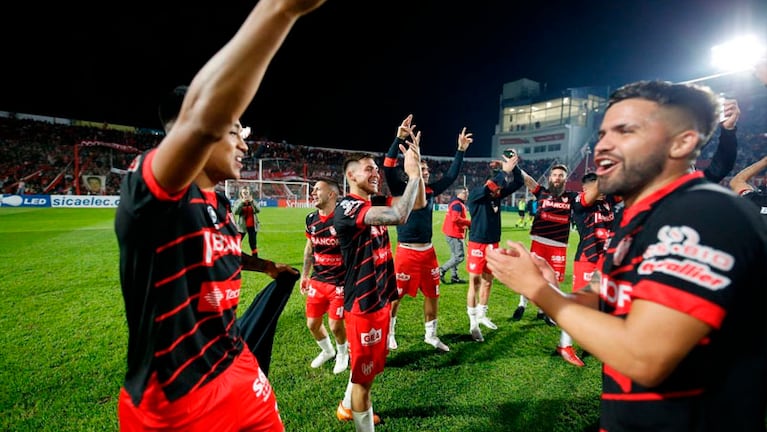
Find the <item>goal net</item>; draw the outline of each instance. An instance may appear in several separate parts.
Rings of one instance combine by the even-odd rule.
[[[240,180],[226,180],[225,185],[225,193],[228,198],[233,201],[239,198],[241,189],[245,188],[249,188],[253,197],[261,201],[275,201],[274,205],[282,207],[296,207],[307,208],[311,207],[310,194],[310,186],[308,182],[288,181],[248,180],[242,179]]]

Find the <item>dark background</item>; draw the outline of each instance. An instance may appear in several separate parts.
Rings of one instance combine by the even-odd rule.
[[[549,91],[589,85],[615,86],[641,79],[687,80],[716,72],[710,68],[710,47],[746,32],[767,40],[767,0],[536,1],[329,0],[324,6],[298,22],[274,60],[257,95],[242,120],[257,135],[301,145],[385,151],[400,121],[410,112],[423,135],[423,153],[434,155],[453,155],[459,130],[466,125],[476,138],[468,156],[486,156],[495,127],[503,84],[523,77],[544,83]],[[31,2],[4,6],[0,21],[3,50],[0,85],[0,110],[154,128],[160,128],[155,109],[160,96],[179,84],[187,84],[203,63],[234,34],[255,1],[223,1],[198,4],[174,1],[148,3],[119,1],[86,4],[61,2],[47,5]]]

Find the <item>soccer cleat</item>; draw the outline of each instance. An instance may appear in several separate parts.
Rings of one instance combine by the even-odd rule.
[[[336,412],[336,416],[339,421],[352,421],[353,417],[352,410],[344,407],[340,401]],[[373,421],[374,425],[378,425],[380,422],[380,417],[374,413],[373,416]]]
[[[311,365],[312,368],[317,368],[321,367],[324,363],[331,359],[335,357],[335,353],[333,352],[325,352],[325,350],[321,351],[319,355],[312,360]]]
[[[343,372],[347,369],[349,361],[349,353],[338,353],[335,358],[335,362],[333,370],[333,374],[339,374]]]
[[[487,317],[483,317],[478,319],[478,323],[483,325],[492,330],[496,330],[498,327]]]
[[[552,319],[546,314],[542,311],[539,310],[536,315],[536,319],[542,320],[549,326],[553,326],[551,327],[557,326],[556,322]]]
[[[398,344],[395,338],[395,336],[393,332],[389,334],[388,339],[388,349],[391,350],[395,350],[398,348]]]
[[[586,366],[585,364],[577,355],[574,350],[572,346],[565,347],[557,347],[556,350],[559,355],[567,362],[575,366],[580,367]]]
[[[439,273],[440,271],[440,280],[443,284],[447,284],[451,283],[446,279],[446,274],[448,273],[444,270],[440,268]]]
[[[525,311],[525,307],[523,306],[518,306],[515,310],[512,316],[512,320],[514,321],[518,321],[522,318]]]
[[[424,342],[434,347],[435,348],[444,352],[449,352],[450,350],[448,346],[441,341],[438,337],[434,336],[435,337],[425,337]]]
[[[477,326],[478,327],[474,327],[470,328],[470,333],[473,340],[479,342],[484,342],[484,340],[483,336],[479,327]]]
[[[456,277],[452,277],[450,281],[453,284],[463,284],[467,283],[467,281],[459,278],[460,277],[454,276]]]

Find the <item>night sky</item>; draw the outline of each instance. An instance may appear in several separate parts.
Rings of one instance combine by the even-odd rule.
[[[715,73],[710,64],[710,47],[748,31],[767,41],[767,0],[534,1],[430,0],[332,0],[298,22],[274,60],[257,95],[242,120],[257,135],[301,145],[385,151],[400,121],[410,112],[423,135],[423,154],[453,155],[459,130],[465,125],[476,137],[468,156],[486,156],[498,117],[499,97],[504,83],[525,77],[545,84],[549,91],[591,85],[617,86],[640,79],[686,80]],[[200,5],[176,1],[118,2],[96,4],[24,2],[0,13],[0,35],[4,39],[0,86],[0,110],[157,128],[156,106],[160,96],[177,85],[188,83],[204,62],[234,34],[254,2],[234,1],[204,2]]]

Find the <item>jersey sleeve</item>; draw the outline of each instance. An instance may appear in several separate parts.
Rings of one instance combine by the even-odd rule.
[[[644,251],[637,265],[637,282],[633,288],[632,297],[652,301],[690,315],[718,329],[731,306],[736,290],[748,285],[749,271],[742,263],[751,261],[753,256],[764,256],[764,246],[760,237],[754,233],[754,226],[738,218],[740,210],[735,210],[729,215],[733,217],[728,223],[722,223],[721,213],[712,209],[733,208],[732,203],[725,198],[725,194],[712,194],[688,193],[674,199],[663,209],[652,215],[643,231],[643,242],[639,249]]]

